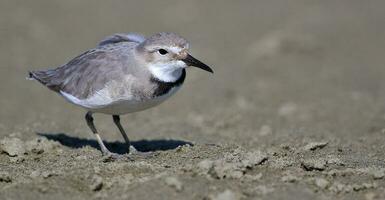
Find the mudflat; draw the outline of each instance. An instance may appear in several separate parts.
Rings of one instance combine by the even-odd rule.
[[[385,1],[364,2],[357,0],[327,1],[217,1],[158,1],[154,2],[132,1],[40,1],[2,1],[0,8],[0,199],[218,199],[385,199],[385,39]],[[176,32],[191,41],[191,53],[214,69],[213,75],[194,69],[188,69],[185,84],[175,96],[161,105],[149,110],[124,116],[121,121],[136,148],[145,154],[135,154],[126,159],[110,162],[104,160],[84,119],[85,111],[70,104],[38,83],[25,80],[28,70],[56,67],[95,45],[105,36],[119,32],[138,32],[148,35],[161,31]],[[123,154],[127,153],[123,139],[109,116],[95,114],[95,118],[100,134],[112,151]]]

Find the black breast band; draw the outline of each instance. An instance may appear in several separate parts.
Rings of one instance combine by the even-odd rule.
[[[184,68],[180,77],[174,82],[165,82],[158,79],[154,77],[151,78],[151,82],[155,83],[157,86],[152,95],[154,97],[161,96],[168,93],[172,88],[179,86],[184,82],[186,76],[186,72]]]

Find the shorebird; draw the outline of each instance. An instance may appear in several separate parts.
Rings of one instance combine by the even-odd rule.
[[[94,124],[93,113],[100,113],[112,115],[114,121],[130,150],[130,141],[120,122],[120,115],[144,110],[162,103],[176,92],[182,85],[186,76],[186,67],[193,66],[214,73],[210,67],[193,57],[189,53],[189,43],[182,37],[174,33],[160,32],[147,38],[142,35],[133,33],[123,34],[115,34],[107,37],[100,42],[97,47],[89,50],[74,58],[67,63],[54,69],[30,71],[29,78],[38,81],[67,100],[71,103],[84,108],[86,112],[85,118],[88,126],[95,136],[103,155],[113,157],[118,155],[109,151],[104,144]]]

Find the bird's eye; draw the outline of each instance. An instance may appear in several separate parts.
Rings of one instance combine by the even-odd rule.
[[[168,53],[168,51],[164,49],[160,49],[158,50],[159,54],[164,55]]]

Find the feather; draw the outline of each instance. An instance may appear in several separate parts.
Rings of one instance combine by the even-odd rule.
[[[141,43],[146,40],[145,36],[141,35],[142,34],[130,33],[125,34],[123,33],[119,33],[117,34],[116,34],[108,36],[101,41],[99,42],[98,46],[102,46],[110,44],[113,44],[121,42],[132,42]]]

